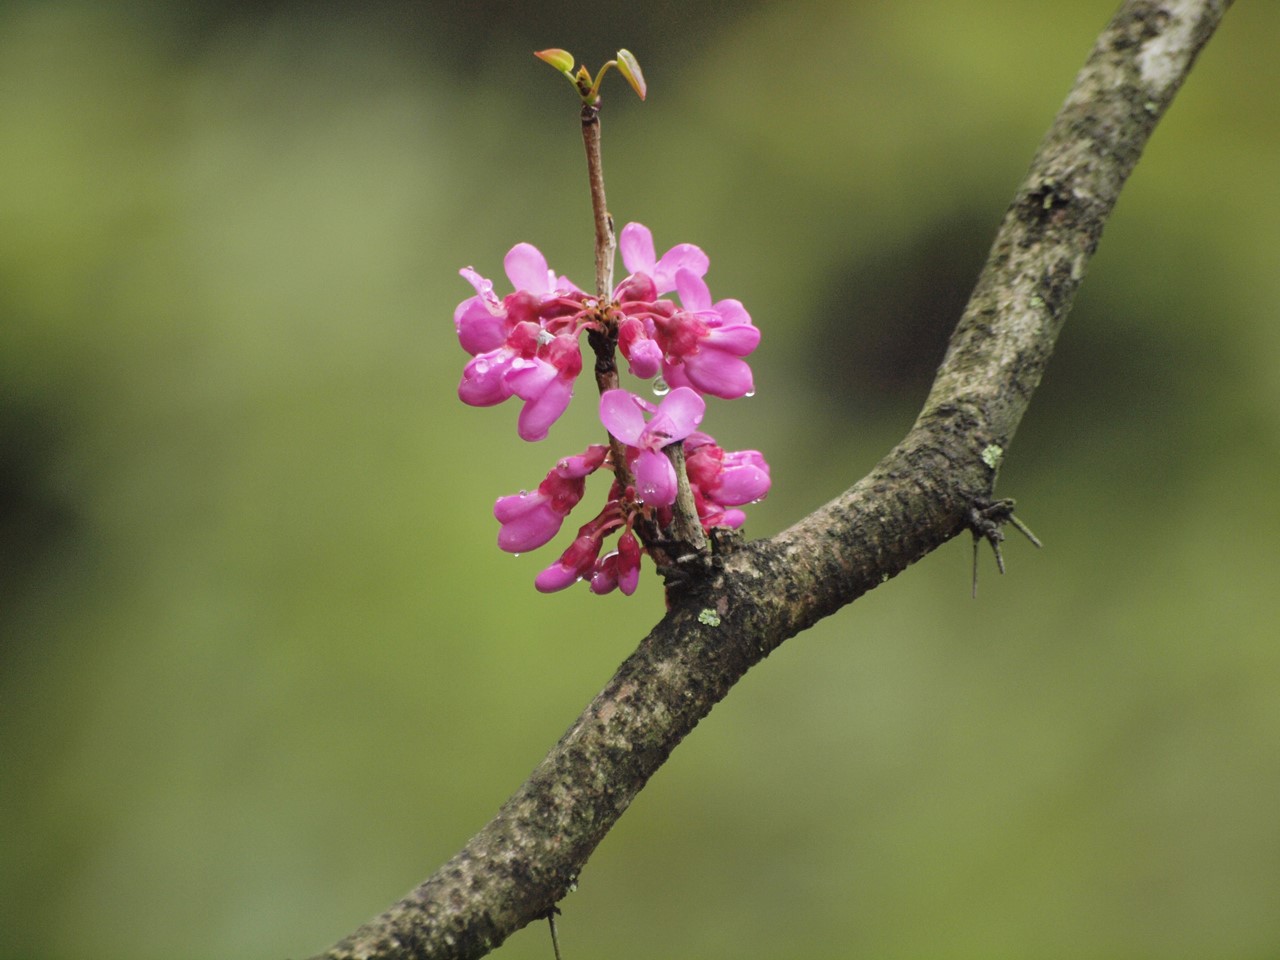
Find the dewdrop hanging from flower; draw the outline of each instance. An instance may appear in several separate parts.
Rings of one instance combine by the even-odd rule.
[[[680,243],[658,257],[651,232],[640,223],[627,223],[615,244],[599,164],[599,86],[606,71],[616,66],[643,100],[647,89],[637,61],[623,49],[593,77],[564,50],[546,50],[536,54],[568,77],[580,95],[596,229],[596,294],[590,294],[550,268],[540,250],[526,242],[515,245],[503,261],[512,292],[499,297],[492,282],[468,266],[459,272],[476,291],[453,312],[460,345],[471,355],[458,389],[460,399],[472,406],[494,406],[514,397],[522,401],[516,431],[523,440],[540,442],[567,408],[584,365],[580,335],[587,333],[600,396],[597,411],[608,438],[558,462],[534,491],[499,497],[494,508],[500,549],[517,553],[546,545],[585,496],[586,479],[604,466],[613,474],[602,510],[580,528],[569,548],[534,580],[539,591],[551,592],[585,579],[594,593],[635,592],[642,555],[649,553],[664,569],[675,559],[709,554],[704,532],[716,527],[738,528],[746,518],[739,507],[765,497],[771,482],[767,463],[758,451],[726,452],[699,428],[707,410],[703,394],[731,400],[754,393],[753,375],[745,359],[759,343],[760,333],[739,300],[713,300],[705,280],[710,260],[698,246]],[[629,372],[664,397],[656,405],[620,387],[615,353],[626,358]],[[615,248],[629,274],[614,287],[611,282]],[[617,534],[616,548],[604,554],[605,540]]]

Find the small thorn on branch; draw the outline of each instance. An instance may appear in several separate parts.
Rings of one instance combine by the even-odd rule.
[[[554,956],[554,960],[562,960],[561,955],[555,918],[561,911],[554,905],[547,910],[544,916],[548,921]]]
[[[1014,515],[1015,500],[1007,498],[993,501],[976,501],[969,509],[969,527],[973,535],[974,547],[972,587],[971,595],[975,598],[977,594],[979,547],[980,541],[985,540],[991,545],[1000,574],[1004,575],[1005,567],[1000,544],[1006,539],[1002,527],[1009,523],[1022,534],[1038,549],[1044,545],[1028,526]]]

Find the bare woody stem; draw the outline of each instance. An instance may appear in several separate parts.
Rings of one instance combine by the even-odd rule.
[[[611,322],[612,273],[616,244],[612,218],[607,209],[602,163],[600,109],[598,103],[583,103],[581,115],[582,132],[586,155],[595,231],[595,270],[597,310],[606,327],[603,331],[590,333],[588,341],[595,355],[594,373],[600,395],[619,386],[616,362],[616,333]],[[626,465],[624,444],[610,434],[609,443],[614,474],[623,489],[634,481]]]
[[[599,103],[583,105],[581,114],[583,139],[586,153],[595,229],[595,263],[597,299],[602,306],[609,302],[613,288],[612,275],[616,243],[613,221],[608,211],[602,165],[600,111]]]
[[[688,477],[682,441],[665,446],[664,451],[674,465],[677,482],[677,497],[673,507],[673,516],[669,538],[681,549],[687,548],[698,554],[706,554],[707,540],[697,514],[696,503]]]
[[[970,526],[974,505],[989,504],[997,467],[982,456],[994,444],[1006,450],[1037,386],[1110,212],[1153,131],[1227,9],[1230,0],[1127,0],[1101,34],[1009,208],[921,415],[906,436],[863,480],[774,538],[745,545],[726,557],[721,568],[680,595],[662,619],[494,818],[456,856],[399,902],[323,954],[324,960],[415,960],[479,958],[526,924],[540,918],[570,891],[591,853],[676,746],[751,667],[789,638],[889,579]]]

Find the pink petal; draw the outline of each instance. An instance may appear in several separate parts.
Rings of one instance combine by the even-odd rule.
[[[601,466],[609,448],[603,444],[592,444],[582,454],[562,458],[554,469],[554,473],[565,479],[579,479],[584,478],[594,472]]]
[[[625,596],[629,596],[633,595],[638,585],[640,569],[638,565],[625,571],[619,571],[618,578],[618,585],[620,590]]]
[[[481,299],[497,307],[499,301],[494,291],[492,281],[479,275],[472,267],[468,266],[459,270],[459,274],[473,286]]]
[[[668,506],[675,501],[677,483],[674,469],[665,454],[652,450],[642,450],[632,466],[637,485],[637,496],[647,504],[659,506]]]
[[[653,276],[660,294],[677,289],[677,276],[680,270],[686,270],[701,278],[709,270],[709,258],[700,248],[692,244],[685,243],[674,246],[665,253],[654,267]]]
[[[628,357],[630,372],[639,379],[648,380],[657,374],[661,368],[662,362],[662,350],[656,342],[647,338],[636,340],[630,350]]]
[[[691,386],[689,378],[687,377],[682,363],[668,363],[664,357],[663,366],[663,378],[670,387],[674,388]]]
[[[691,383],[701,392],[725,399],[736,399],[754,391],[752,373],[748,364],[737,356],[719,350],[705,349],[685,359],[684,371]]]
[[[757,451],[739,451],[726,456],[713,497],[717,503],[727,506],[736,506],[751,503],[763,498],[770,489],[771,481],[768,465]]]
[[[751,317],[741,302],[735,299],[725,299],[716,302],[712,309],[721,317],[718,326],[726,327],[741,324],[748,325],[752,324]]]
[[[641,553],[638,542],[631,532],[627,531],[622,534],[619,540],[616,568],[619,588],[623,594],[629,596],[633,594],[638,583]]]
[[[741,527],[747,517],[743,511],[736,509],[729,509],[724,511],[719,517],[715,525],[733,528]]]
[[[648,274],[642,272],[631,274],[615,287],[614,298],[616,302],[624,304],[638,301],[648,304],[656,299],[660,294],[653,280]]]
[[[525,493],[499,498],[495,505],[494,514],[502,525],[498,537],[498,546],[505,551],[517,553],[538,548],[551,540],[562,526],[563,516],[552,509],[546,497],[536,493]]]
[[[572,398],[573,382],[564,380],[557,377],[547,384],[540,394],[534,397],[528,398],[518,418],[517,432],[522,439],[532,442],[541,440],[546,437],[550,427],[564,412]]]
[[[555,276],[549,271],[545,256],[535,247],[527,243],[520,243],[513,247],[504,258],[504,268],[509,279],[517,291],[525,290],[540,296],[551,294],[555,287]]]
[[[637,404],[638,399],[624,389],[611,389],[602,394],[599,409],[601,421],[608,431],[619,440],[631,446],[637,446],[645,429],[645,422],[642,410]]]
[[[760,329],[750,325],[734,325],[710,329],[706,340],[706,346],[740,356],[747,356],[757,347],[761,338]]]
[[[551,592],[562,589],[570,585],[589,571],[595,563],[601,547],[601,542],[598,536],[590,533],[584,534],[580,534],[556,562],[541,572],[535,580],[535,587],[542,592]]]
[[[577,570],[564,566],[558,561],[539,573],[535,580],[535,588],[540,592],[546,593],[555,592],[567,588],[577,581],[580,575]]]
[[[683,439],[693,433],[700,424],[705,414],[706,406],[705,400],[689,387],[679,387],[673,390],[660,402],[656,415],[649,425],[648,432],[661,437],[663,445]]]
[[[454,322],[461,345],[469,353],[473,355],[497,349],[505,343],[508,330],[508,319],[500,312],[496,314],[491,310],[482,297],[476,296],[461,302],[455,311]]]
[[[682,304],[687,311],[694,312],[710,310],[712,303],[709,289],[702,277],[687,269],[681,269],[676,272],[675,279],[675,285]]]
[[[502,402],[513,394],[506,382],[506,374],[513,355],[501,349],[488,352],[475,357],[464,367],[463,378],[458,389],[459,398],[470,406],[491,406]]]
[[[557,376],[558,372],[552,364],[540,358],[515,357],[511,362],[510,369],[506,379],[512,393],[525,400],[532,400],[541,396],[543,392]]]
[[[620,234],[618,245],[625,266],[630,273],[645,273],[652,276],[656,260],[655,249],[651,231],[640,223],[632,222],[625,225]]]
[[[593,570],[589,586],[592,593],[603,596],[618,587],[618,582],[616,565],[617,557],[616,552],[606,556],[599,561]]]

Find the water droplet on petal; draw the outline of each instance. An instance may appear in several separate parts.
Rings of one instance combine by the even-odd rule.
[[[524,489],[519,490],[519,495],[522,499],[528,497],[529,495],[528,491]]]
[[[756,391],[753,389],[745,393],[745,397],[750,398],[755,396]]]
[[[518,552],[517,552],[512,555],[516,558],[519,558],[521,554]]]
[[[655,378],[652,384],[652,391],[655,396],[664,396],[669,393],[670,387],[661,376]]]

